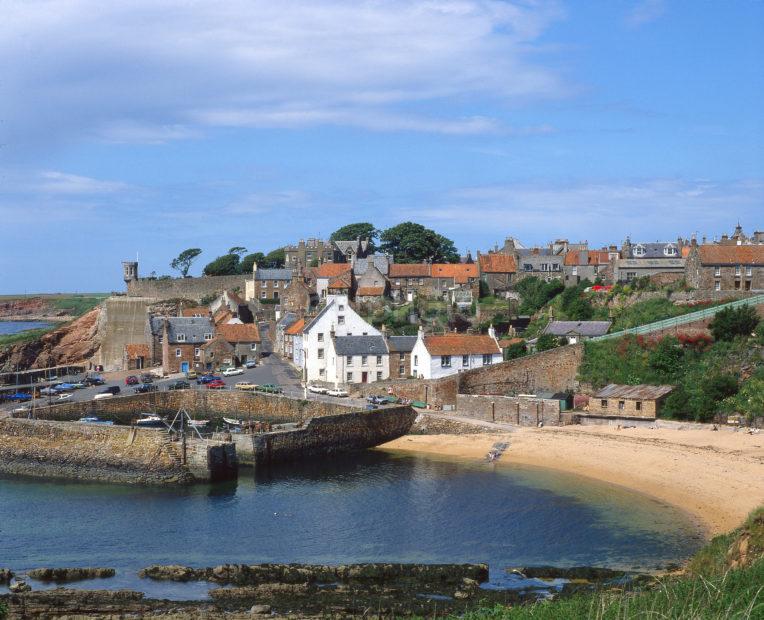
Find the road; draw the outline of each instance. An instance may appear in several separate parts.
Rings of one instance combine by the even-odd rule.
[[[295,398],[306,398],[306,393],[300,383],[299,372],[274,353],[260,359],[256,368],[244,370],[244,374],[230,377],[221,377],[228,387],[224,389],[234,389],[235,383],[245,381],[259,385],[274,384],[282,387],[284,395]],[[127,371],[116,373],[107,373],[103,375],[106,381],[105,385],[75,390],[69,393],[71,397],[59,400],[57,396],[48,397],[44,396],[35,400],[35,406],[45,406],[62,402],[80,402],[92,400],[95,395],[101,393],[108,387],[117,386],[121,389],[120,396],[135,394],[134,387],[125,385],[125,378],[131,374],[140,375],[140,371],[127,372]],[[324,402],[364,407],[367,403],[361,399],[338,398],[307,392],[307,399]],[[184,375],[178,374],[153,381],[160,391],[167,390],[170,384],[180,379],[184,379]],[[24,403],[1,403],[0,412],[8,412],[22,407],[29,411],[31,407],[31,401]],[[199,385],[194,381],[190,381],[192,389],[206,389],[205,386]],[[69,382],[76,381],[78,377],[61,377],[60,381]]]

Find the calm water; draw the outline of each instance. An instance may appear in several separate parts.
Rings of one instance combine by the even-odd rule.
[[[23,331],[42,328],[49,327],[51,323],[32,321],[0,321],[0,335],[8,335],[18,333]]]
[[[370,451],[327,464],[314,463],[307,467],[284,467],[256,476],[248,469],[236,483],[162,490],[103,485],[0,480],[0,565],[19,570],[43,566],[104,566],[118,568],[118,578],[93,582],[85,587],[130,587],[161,596],[204,596],[209,584],[156,584],[136,578],[137,570],[152,563],[178,563],[205,567],[222,563],[294,562],[335,563],[374,561],[434,562],[488,562],[494,584],[505,584],[504,567],[532,564],[595,565],[628,568],[647,568],[684,559],[700,545],[699,535],[683,513],[622,489],[540,469],[497,467],[493,465]]]

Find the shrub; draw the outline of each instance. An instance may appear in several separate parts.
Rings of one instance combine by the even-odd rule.
[[[517,342],[512,344],[507,348],[505,352],[504,359],[507,360],[516,359],[523,356],[527,354],[527,348],[524,342]]]
[[[759,318],[755,308],[752,306],[742,306],[737,308],[726,308],[718,312],[714,317],[709,326],[714,339],[728,341],[732,340],[738,336],[748,336],[754,331],[759,323]]]
[[[554,336],[550,334],[544,334],[539,336],[536,343],[536,347],[537,351],[543,351],[548,350],[559,347],[560,343],[558,339]]]

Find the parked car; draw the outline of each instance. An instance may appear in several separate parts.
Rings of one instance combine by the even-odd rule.
[[[89,386],[94,386],[103,385],[105,382],[103,378],[99,376],[94,376],[90,377],[87,377],[84,379],[84,383]]]
[[[244,369],[242,368],[228,368],[222,372],[223,376],[229,377],[232,376],[236,376],[244,374]]]
[[[226,387],[226,385],[224,381],[218,378],[212,381],[206,383],[207,390],[208,389],[222,389]]]
[[[175,390],[190,389],[191,385],[188,381],[179,380],[172,383],[168,386],[168,390]]]
[[[137,376],[133,375],[129,375],[131,376],[126,377],[125,382],[126,385],[130,386],[135,385],[139,385],[140,381]]]
[[[262,392],[278,394],[283,392],[283,390],[280,386],[273,384],[265,384],[257,386],[257,390]]]
[[[199,377],[198,376],[197,372],[194,370],[188,370],[185,375],[187,380],[195,380]]]
[[[113,393],[109,392],[102,392],[98,394],[96,394],[93,398],[93,400],[99,400],[113,397],[114,395]]]
[[[80,381],[72,383],[72,386],[76,389],[82,389],[87,387],[87,385],[83,382]]]
[[[29,394],[21,392],[14,393],[8,394],[2,397],[7,400],[20,402],[24,402],[32,399],[32,396]]]
[[[134,388],[135,393],[146,393],[151,392],[158,391],[158,387],[151,383],[143,383]]]
[[[204,375],[198,379],[197,378],[197,383],[200,384],[207,384],[213,381],[218,381],[222,380],[221,377],[209,374],[210,375]]]
[[[340,397],[348,397],[349,393],[346,391],[340,388],[333,388],[335,389],[330,389],[326,392],[329,396]]]
[[[73,384],[69,383],[60,383],[54,387],[54,390],[58,393],[66,392],[68,391],[72,391],[75,389]]]
[[[318,394],[326,394],[328,390],[328,388],[319,385],[315,385],[311,384],[307,388],[310,392]]]
[[[250,360],[246,362],[245,362],[244,366],[248,369],[251,369],[256,367],[257,366],[257,362],[254,360]]]
[[[109,386],[105,388],[104,393],[108,392],[114,395],[120,394],[121,390],[119,386]]]
[[[140,382],[144,384],[153,383],[153,382],[155,378],[153,374],[149,373],[142,373],[140,377]]]
[[[388,400],[386,396],[369,395],[366,400],[370,403],[375,405],[379,405],[388,404]]]
[[[57,395],[58,391],[53,387],[51,387],[41,388],[40,393],[42,395],[48,396],[53,395]]]
[[[253,391],[257,389],[259,385],[245,381],[241,382],[237,382],[234,387],[238,390],[247,391]]]

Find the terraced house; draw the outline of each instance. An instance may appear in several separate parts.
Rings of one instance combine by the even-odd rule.
[[[256,263],[253,266],[253,277],[247,280],[245,286],[246,291],[245,296],[248,301],[255,300],[268,303],[277,303],[291,283],[293,274],[291,269],[259,268]]]
[[[202,365],[202,346],[215,337],[215,328],[211,319],[204,317],[151,317],[148,323],[150,331],[149,347],[152,357],[152,364],[161,364],[165,374],[169,374],[201,369]]]
[[[688,254],[685,275],[688,284],[696,289],[720,291],[764,291],[764,244],[741,245],[706,244],[704,245],[692,245]]]
[[[439,335],[425,335],[421,327],[412,351],[412,374],[419,378],[430,379],[443,377],[465,371],[502,362],[502,352],[496,339],[494,330],[491,326],[487,335],[478,335],[451,333]]]

